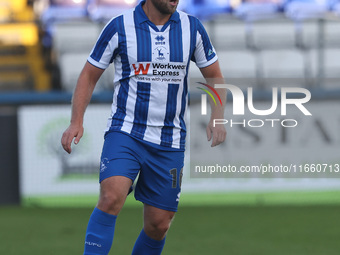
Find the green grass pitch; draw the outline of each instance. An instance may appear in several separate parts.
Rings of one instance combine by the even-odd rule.
[[[325,192],[321,193],[234,194],[194,195],[183,195],[182,203],[167,237],[163,255],[213,255],[217,254],[250,255],[338,255],[340,250],[339,238],[340,234],[340,209],[339,192]],[[85,230],[92,208],[84,201],[93,202],[95,198],[81,200],[73,199],[78,202],[77,207],[71,206],[71,201],[63,200],[63,207],[55,207],[52,202],[42,207],[43,198],[23,201],[30,206],[18,207],[0,207],[0,254],[13,255],[71,255],[82,254]],[[131,197],[119,216],[117,222],[113,247],[110,254],[129,255],[142,226],[142,206]]]

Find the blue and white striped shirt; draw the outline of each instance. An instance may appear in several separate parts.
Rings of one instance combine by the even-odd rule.
[[[134,137],[168,148],[184,149],[185,145],[186,130],[185,119],[188,100],[188,72],[190,60],[194,61],[199,68],[207,67],[217,61],[217,56],[214,49],[202,24],[195,18],[177,10],[162,28],[158,29],[147,17],[142,8],[143,1],[135,8],[113,19],[106,25],[101,34],[88,59],[89,63],[104,70],[113,62],[115,67],[114,88],[112,111],[107,130],[119,130],[127,133]]]

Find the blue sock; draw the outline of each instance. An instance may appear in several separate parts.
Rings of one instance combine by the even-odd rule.
[[[85,242],[84,255],[105,255],[109,253],[112,243],[114,234],[115,224],[117,216],[106,213],[102,211],[97,208],[95,208],[90,218],[87,229],[86,233]]]
[[[132,252],[132,255],[160,255],[163,249],[165,242],[165,237],[162,241],[155,240],[149,237],[145,234],[144,229],[143,229],[137,239]]]

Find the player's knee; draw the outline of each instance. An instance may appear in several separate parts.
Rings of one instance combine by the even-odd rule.
[[[116,194],[112,192],[101,192],[99,200],[97,207],[101,210],[105,212],[117,215],[122,207],[124,199],[117,194]]]
[[[146,231],[150,236],[151,237],[155,239],[159,239],[159,240],[163,239],[170,227],[173,216],[169,216],[168,218],[159,219],[155,219],[145,226],[145,229]]]
[[[157,233],[161,235],[165,235],[166,234],[170,227],[170,222],[163,222],[155,226],[155,229]]]

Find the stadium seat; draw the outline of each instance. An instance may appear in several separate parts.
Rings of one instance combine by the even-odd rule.
[[[243,21],[233,18],[230,16],[226,16],[225,18],[221,18],[213,22],[211,21],[206,22],[204,25],[216,50],[218,51],[225,50],[245,50],[246,48],[245,34],[244,25]]]
[[[187,3],[189,1],[183,1],[183,0],[179,2],[177,9],[183,11],[187,10],[186,9]]]
[[[50,4],[48,8],[43,12],[41,19],[44,24],[50,24],[56,22],[68,21],[71,20],[83,18],[87,16],[87,0],[50,0]]]
[[[68,91],[73,91],[75,85],[80,72],[96,41],[100,33],[102,27],[98,24],[89,21],[87,22],[83,22],[61,23],[55,24],[55,27],[53,41],[53,49],[56,63],[59,67],[60,73],[61,89]],[[108,71],[106,71],[98,84],[96,91],[100,90],[112,82],[113,77],[113,73],[110,74],[110,79],[108,76]]]
[[[325,55],[323,69],[323,77],[322,83],[323,87],[328,88],[339,88],[340,80],[340,71],[339,73],[340,68],[340,64],[339,60],[340,56],[340,49],[338,48],[329,49],[331,48],[325,48],[324,53]]]
[[[234,14],[239,18],[245,21],[250,22],[258,20],[262,20],[267,19],[276,18],[280,10],[280,4],[277,2],[269,2],[265,1],[263,2],[245,2],[234,8]]]
[[[236,85],[243,89],[245,89],[256,84],[256,58],[252,52],[243,50],[234,50],[233,49],[229,50],[221,51],[218,53],[221,70],[224,76],[227,83]]]
[[[62,88],[64,91],[73,92],[77,82],[80,73],[87,59],[88,54],[84,53],[68,53],[70,54],[65,54],[61,56],[59,62]],[[112,91],[113,85],[113,76],[114,78],[113,66],[110,66],[103,74],[99,81],[97,83],[94,93],[98,92],[102,90],[108,90]]]
[[[45,68],[45,64],[40,46],[39,37],[39,28],[35,18],[32,6],[28,4],[27,0],[0,0],[0,81],[0,89],[9,91],[14,90],[34,90],[43,91],[50,88],[50,79],[49,74]]]
[[[280,3],[277,1],[270,1],[264,0],[262,1],[257,1],[253,2],[249,1],[242,3],[239,5],[234,7],[234,12],[233,10],[234,15],[245,22],[246,35],[245,33],[246,38],[247,46],[251,49],[255,50],[260,48],[264,45],[256,44],[254,29],[254,22],[261,21],[271,19],[276,19],[280,17]]]
[[[41,21],[43,25],[45,33],[42,42],[45,47],[51,47],[52,45],[54,30],[54,25],[57,23],[68,22],[85,19],[87,16],[87,0],[49,0],[49,6],[41,15]]]
[[[254,23],[258,21],[272,19],[278,17],[280,6],[278,2],[274,1],[265,1],[250,1],[244,2],[238,5],[233,7],[233,11],[234,15],[245,22],[245,39],[247,48],[251,51],[256,59],[256,83],[258,87],[264,87],[263,76],[263,61],[261,51],[264,46],[256,43],[254,32]]]
[[[285,15],[289,18],[295,21],[302,21],[308,19],[314,19],[323,18],[324,16],[328,11],[329,7],[327,1],[305,0],[287,0],[287,1],[283,3],[283,7]]]
[[[0,21],[3,22],[9,22],[14,20],[18,20],[22,21],[23,20],[28,21],[29,19],[33,19],[33,13],[27,5],[27,1],[25,0],[0,0]]]
[[[337,15],[340,16],[340,1],[338,0],[330,0],[329,5],[331,11]]]
[[[319,20],[324,18],[329,11],[329,2],[325,1],[309,0],[288,0],[283,3],[283,8],[285,16],[293,21],[294,21],[295,26],[296,44],[298,48],[304,49],[310,47],[309,43],[316,41],[314,37],[313,40],[306,40],[304,37],[305,27],[303,24],[304,21],[309,20]]]
[[[306,80],[304,56],[295,48],[288,49],[274,50],[267,50],[262,52],[263,70],[263,81],[268,87],[275,86],[284,87],[293,86],[300,87],[305,85]]]
[[[314,77],[308,77],[312,74],[311,55],[310,53],[312,48],[315,47],[319,49],[320,55],[324,49],[322,49],[323,39],[324,39],[322,33],[324,23],[323,20],[329,11],[329,2],[326,0],[321,1],[313,0],[286,0],[283,4],[283,10],[286,17],[294,21],[295,33],[295,40],[296,46],[304,56],[306,81],[305,84],[307,86],[311,86],[318,85],[313,83],[312,78]],[[314,26],[315,32],[313,33],[313,37],[308,37],[307,28],[307,24],[304,23],[308,20],[314,21],[314,23],[309,22],[309,26]],[[320,81],[315,82],[320,84]],[[320,74],[316,75],[320,77]]]
[[[139,0],[90,0],[88,8],[89,14],[90,19],[97,22],[101,22],[105,23],[114,17],[133,7],[137,5],[138,1]]]
[[[213,19],[215,15],[222,14],[227,14],[231,13],[231,7],[229,1],[230,0],[191,0],[186,2],[185,9],[186,12],[204,21]]]
[[[53,49],[57,57],[64,54],[81,52],[89,54],[97,39],[99,35],[101,30],[101,26],[92,22],[88,21],[89,22],[83,22],[61,23],[55,24],[53,40]]]

